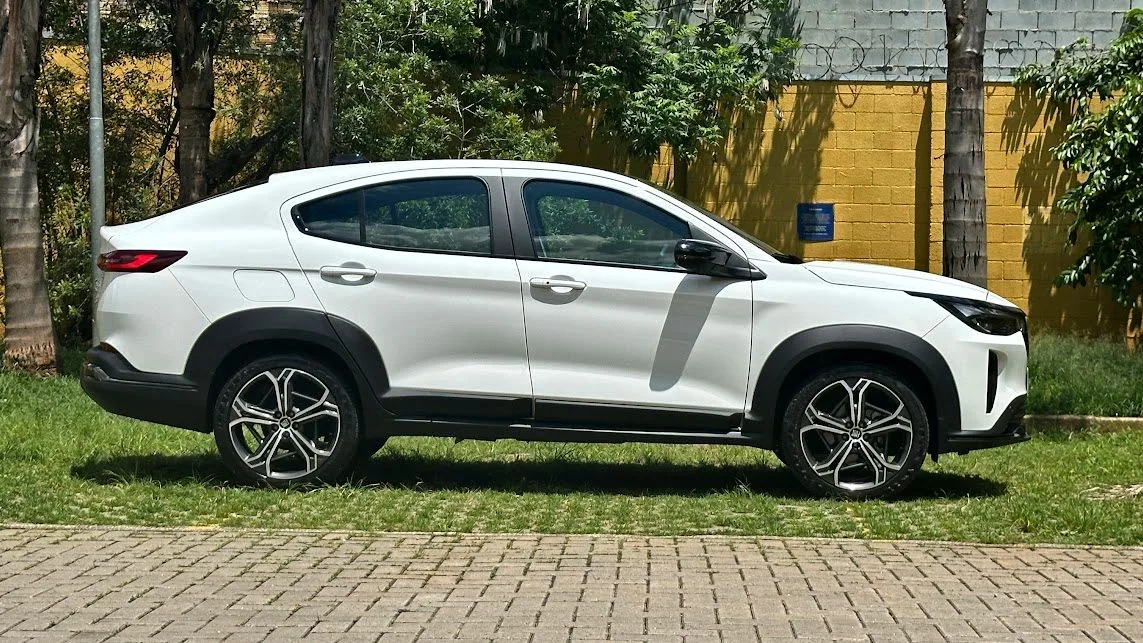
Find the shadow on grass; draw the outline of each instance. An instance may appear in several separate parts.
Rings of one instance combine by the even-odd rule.
[[[354,486],[400,488],[424,491],[492,491],[516,493],[578,493],[703,496],[721,492],[742,491],[789,499],[810,499],[787,469],[762,465],[734,465],[682,464],[662,462],[624,463],[554,459],[502,461],[478,461],[382,452],[356,471]],[[103,484],[204,484],[228,487],[245,486],[234,480],[216,455],[155,455],[119,456],[89,461],[72,469],[73,476]],[[1008,488],[1005,483],[973,475],[923,471],[900,499],[905,500],[1002,496]]]

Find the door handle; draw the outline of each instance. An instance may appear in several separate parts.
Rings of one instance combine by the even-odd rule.
[[[376,270],[359,266],[324,266],[320,268],[319,273],[322,279],[334,283],[346,285],[360,285],[370,283],[376,276]]]
[[[548,278],[532,278],[529,283],[532,287],[548,289],[568,289],[574,291],[580,291],[586,289],[586,284],[580,281]]]

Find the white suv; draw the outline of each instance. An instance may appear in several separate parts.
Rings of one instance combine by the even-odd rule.
[[[1025,316],[1017,307],[984,289],[927,273],[847,262],[803,262],[646,183],[602,171],[565,165],[499,161],[427,161],[347,165],[277,174],[265,183],[218,196],[146,221],[103,229],[96,311],[96,347],[87,354],[82,380],[86,393],[111,412],[213,434],[224,461],[243,479],[280,486],[338,479],[394,435],[561,441],[702,443],[752,446],[774,450],[808,489],[823,494],[865,499],[899,492],[915,478],[926,456],[1008,444],[1027,439],[1022,428],[1027,348]]]

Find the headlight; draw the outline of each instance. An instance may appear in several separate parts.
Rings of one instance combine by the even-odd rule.
[[[1018,309],[974,300],[909,293],[930,298],[970,327],[979,332],[991,335],[1006,336],[1026,332],[1026,318],[1024,313]]]

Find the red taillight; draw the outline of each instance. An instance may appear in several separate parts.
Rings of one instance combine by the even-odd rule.
[[[176,262],[187,254],[185,251],[155,250],[118,250],[100,255],[98,262],[99,268],[106,272],[133,272],[152,273],[160,271]]]

